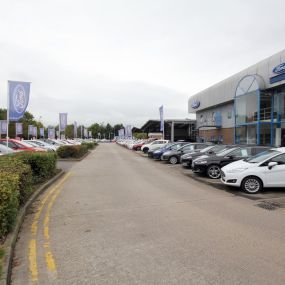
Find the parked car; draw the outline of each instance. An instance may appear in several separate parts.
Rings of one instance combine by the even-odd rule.
[[[241,187],[244,191],[248,193],[253,194],[257,193],[263,189],[263,187],[281,187],[285,188],[285,147],[281,148],[271,149],[256,155],[248,159],[237,161],[230,164],[222,168],[221,175],[221,180],[224,184],[237,187]]]
[[[49,151],[56,151],[57,147],[55,145],[51,145],[42,141],[38,140],[28,140],[26,141],[25,139],[25,142],[27,142],[32,145],[36,147],[40,147],[48,150]]]
[[[10,148],[5,145],[0,144],[0,156],[16,152],[16,151]]]
[[[169,142],[169,140],[156,140],[148,144],[143,145],[141,148],[141,150],[145,153],[146,153],[150,150],[152,151],[160,148],[168,144]]]
[[[202,149],[208,146],[210,144],[202,143],[189,143],[187,144],[182,146],[182,147],[164,152],[162,156],[161,155],[161,160],[166,161],[172,164],[176,164],[180,162],[180,157],[184,154],[192,152],[198,150]]]
[[[192,161],[204,155],[208,156],[209,155],[214,155],[224,150],[225,149],[233,147],[232,145],[224,145],[218,144],[220,145],[212,145],[208,146],[205,148],[195,151],[182,155],[180,159],[180,163],[181,163],[183,167],[187,167],[191,168],[192,164]]]
[[[176,150],[182,146],[188,143],[186,142],[173,142],[175,143],[170,143],[161,148],[158,149],[153,151],[148,151],[148,157],[150,157],[156,159],[161,159],[162,154],[167,151],[174,150]]]
[[[42,148],[38,147],[35,147],[31,145],[26,142],[21,141],[14,139],[9,139],[8,142],[8,147],[14,150],[30,151],[33,152],[45,152],[46,150]],[[0,142],[0,144],[5,145],[6,145],[6,139],[1,139]]]
[[[269,149],[269,147],[253,146],[237,146],[232,148],[226,149],[223,151],[214,155],[202,156],[197,159],[193,160],[192,167],[192,171],[198,173],[206,173],[207,176],[213,179],[218,179],[221,175],[221,168],[232,162],[248,158],[252,156],[262,152]]]

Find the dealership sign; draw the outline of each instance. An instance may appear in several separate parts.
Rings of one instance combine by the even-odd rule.
[[[193,100],[191,106],[193,109],[198,109],[200,106],[200,101],[196,100]]]
[[[278,74],[280,74],[285,73],[285,63],[282,63],[280,64],[273,69],[273,73]]]
[[[277,75],[270,78],[270,84],[272,84],[280,81],[285,80],[285,62],[282,63],[277,66],[273,68],[272,72]]]

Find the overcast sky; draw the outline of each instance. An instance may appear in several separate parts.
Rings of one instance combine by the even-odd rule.
[[[140,127],[148,118],[159,118],[158,107],[163,104],[166,118],[188,118],[187,101],[190,96],[267,57],[285,48],[284,30],[285,26],[284,7],[284,0],[209,0],[205,1],[179,0],[39,0],[0,0],[0,107],[6,107],[7,80],[32,81],[29,109],[38,119],[41,115],[44,125],[58,123],[58,112],[68,112],[68,122],[77,121],[87,126],[94,122],[133,124]]]

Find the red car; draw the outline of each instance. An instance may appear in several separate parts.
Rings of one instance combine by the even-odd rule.
[[[8,147],[14,150],[26,151],[37,152],[45,152],[48,150],[39,147],[35,147],[25,142],[14,139],[8,139]],[[6,145],[6,139],[0,139],[0,144],[7,146]]]

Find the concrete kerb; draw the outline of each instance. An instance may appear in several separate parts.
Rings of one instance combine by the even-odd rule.
[[[24,206],[20,209],[13,232],[8,235],[4,243],[3,247],[5,254],[3,260],[2,270],[0,282],[0,285],[9,285],[11,281],[12,265],[14,253],[15,246],[17,241],[18,235],[22,225],[28,209],[37,198],[42,193],[60,178],[64,175],[64,171],[61,170],[58,174],[45,183],[36,190]]]

